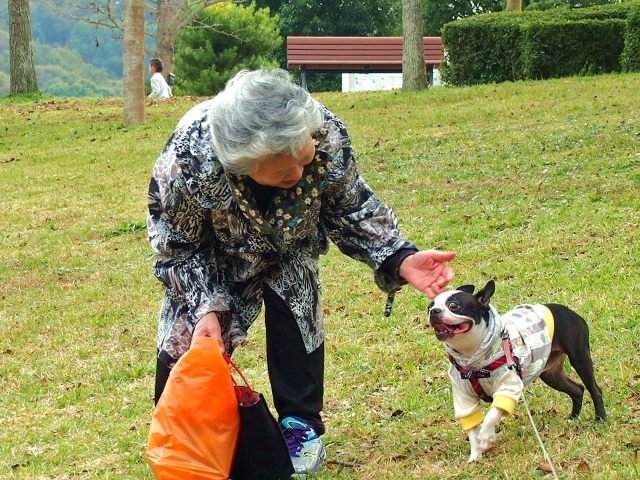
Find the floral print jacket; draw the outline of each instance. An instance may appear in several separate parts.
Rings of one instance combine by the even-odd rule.
[[[355,157],[347,131],[341,121],[321,105],[326,120],[322,129],[313,135],[316,145],[316,158],[307,166],[299,185],[287,190],[277,189],[266,210],[259,208],[249,186],[248,178],[225,172],[212,147],[208,109],[210,100],[193,107],[183,118],[156,161],[149,189],[148,235],[156,257],[152,271],[164,286],[165,295],[160,314],[157,343],[161,360],[170,366],[189,348],[192,332],[198,320],[208,312],[216,312],[220,321],[227,350],[231,351],[246,339],[248,329],[260,313],[263,285],[267,285],[286,302],[297,320],[307,351],[312,352],[324,341],[324,334],[319,277],[319,255],[327,252],[329,238],[345,254],[369,265],[374,271],[377,284],[384,292],[393,292],[406,282],[378,270],[385,260],[401,249],[416,249],[415,245],[401,237],[394,212],[378,199],[357,171]]]

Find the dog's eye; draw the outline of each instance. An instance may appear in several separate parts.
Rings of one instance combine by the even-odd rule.
[[[460,307],[456,302],[451,302],[448,306],[449,310],[453,311],[457,311]]]

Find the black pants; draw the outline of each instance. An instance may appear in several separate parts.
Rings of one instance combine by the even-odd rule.
[[[297,416],[308,422],[320,436],[325,430],[320,414],[323,406],[324,354],[324,343],[311,353],[307,353],[298,325],[292,313],[284,301],[265,285],[264,290],[265,318],[268,372],[276,411],[280,420],[288,416]],[[164,363],[158,360],[156,372],[155,400],[157,404],[169,376],[170,370]]]

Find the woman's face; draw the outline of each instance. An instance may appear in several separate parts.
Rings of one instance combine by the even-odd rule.
[[[302,176],[304,166],[312,162],[315,155],[315,143],[310,135],[307,142],[302,148],[295,157],[291,154],[276,155],[261,162],[259,168],[248,175],[258,183],[267,186],[277,187],[286,189],[291,188],[296,185]]]

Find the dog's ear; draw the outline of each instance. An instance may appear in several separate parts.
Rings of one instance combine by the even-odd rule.
[[[458,287],[455,289],[466,293],[473,294],[475,287],[474,285],[464,285],[462,286]]]
[[[491,279],[485,286],[484,288],[479,291],[476,295],[476,297],[480,303],[484,306],[488,305],[492,296],[495,292],[495,282]]]

